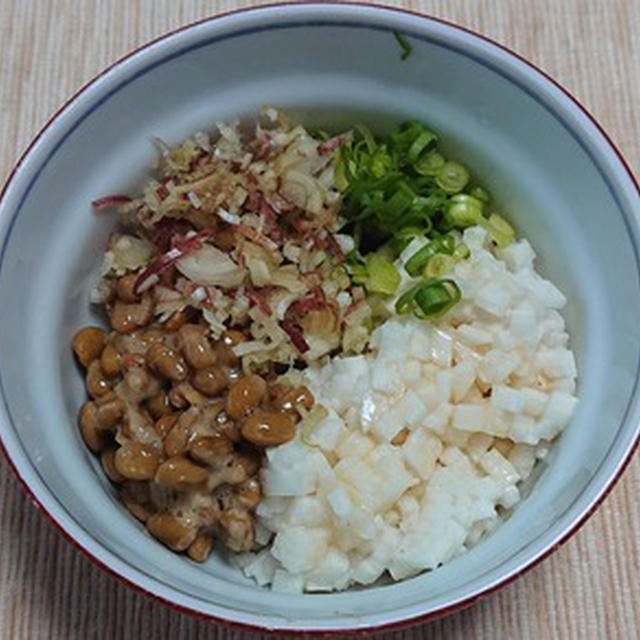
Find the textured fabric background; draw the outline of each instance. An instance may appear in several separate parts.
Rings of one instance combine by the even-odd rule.
[[[579,533],[550,558],[513,583],[465,611],[421,627],[377,636],[391,640],[429,638],[543,639],[640,638],[640,460],[637,456],[612,494]],[[163,0],[0,0],[0,176],[6,176],[20,153],[48,117],[77,88],[122,54],[158,35],[199,18],[251,4],[242,0],[202,0],[194,3]],[[177,613],[129,589],[101,572],[61,537],[26,500],[3,459],[0,463],[0,639],[119,639],[123,638],[245,640],[261,636],[230,631]],[[589,108],[617,142],[635,170],[640,170],[640,4],[639,0],[402,0],[392,3],[450,19],[493,38],[520,52],[554,76]]]

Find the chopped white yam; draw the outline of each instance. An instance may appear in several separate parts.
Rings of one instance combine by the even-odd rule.
[[[285,517],[288,523],[295,526],[321,526],[326,524],[330,516],[330,513],[326,504],[320,497],[315,495],[311,496],[301,496],[299,499],[291,501],[284,518]]]
[[[454,366],[451,371],[452,376],[451,381],[451,395],[453,402],[458,403],[465,397],[471,388],[475,381],[476,373],[476,368],[474,362],[470,360],[466,360]]]
[[[451,399],[452,383],[452,370],[443,370],[438,373],[436,377],[436,387],[438,404],[449,403]]]
[[[244,573],[249,577],[254,578],[259,586],[264,586],[272,582],[275,572],[280,566],[280,564],[269,551],[265,549],[256,555],[251,563],[244,567]]]
[[[459,338],[468,344],[474,346],[492,345],[494,339],[492,333],[486,330],[470,324],[463,324],[458,327],[456,331]]]
[[[458,446],[448,446],[444,448],[439,456],[439,460],[444,466],[460,470],[470,474],[474,474],[474,467],[470,459],[462,451]]]
[[[548,395],[545,393],[539,390],[531,388],[524,388],[519,390],[524,402],[523,412],[531,416],[538,417],[543,413],[548,401]]]
[[[364,458],[375,446],[373,440],[366,435],[356,431],[351,431],[347,437],[340,443],[337,449],[337,454],[342,458],[348,457],[350,456]]]
[[[531,269],[533,266],[533,261],[535,257],[535,253],[526,239],[523,239],[517,242],[514,242],[504,248],[497,250],[498,256],[503,259],[510,271],[517,272],[526,269]]]
[[[483,310],[497,317],[504,317],[512,302],[512,296],[509,288],[504,286],[504,282],[496,281],[491,281],[477,290],[475,296],[475,303]]]
[[[335,357],[322,367],[311,366],[302,374],[315,397],[329,412],[309,434],[267,452],[263,501],[258,507],[257,537],[266,542],[273,535],[270,552],[276,564],[255,572],[262,583],[270,578],[274,588],[289,593],[336,590],[355,584],[370,584],[388,572],[394,580],[411,576],[454,558],[493,529],[502,520],[495,507],[512,509],[520,499],[522,481],[532,476],[537,461],[548,455],[552,439],[568,424],[575,409],[575,364],[563,318],[558,311],[565,303],[563,294],[533,270],[534,252],[525,240],[499,250],[488,242],[485,230],[470,228],[461,234],[472,255],[454,266],[451,276],[460,286],[462,300],[443,318],[430,323],[410,317],[392,317],[373,331],[367,355]],[[401,292],[416,282],[401,269],[406,256],[396,262],[402,277]],[[403,430],[407,431],[404,442],[389,444]],[[247,564],[262,567],[253,553]],[[394,314],[392,300],[386,307]]]
[[[514,352],[507,352],[496,349],[492,349],[483,356],[480,361],[478,367],[478,375],[484,381],[493,384],[498,384],[504,382],[512,372],[516,370],[520,362],[519,356]]]
[[[276,534],[270,553],[280,562],[284,568],[293,573],[299,573],[313,570],[325,553],[330,535],[329,530],[316,527],[290,527]]]
[[[525,400],[520,390],[502,385],[495,385],[492,389],[491,400],[491,404],[498,409],[513,413],[519,413],[524,410]]]
[[[436,462],[442,451],[443,447],[441,440],[435,435],[424,429],[418,429],[410,434],[402,447],[402,454],[404,459],[407,464],[418,476],[424,480],[428,479],[434,470]]]
[[[572,352],[563,348],[555,348],[538,352],[535,357],[536,365],[543,374],[551,378],[573,378],[576,374],[576,368],[574,356]]]
[[[453,340],[450,334],[438,329],[434,329],[431,338],[430,353],[432,361],[440,367],[450,367],[451,365],[453,350]]]
[[[412,357],[424,362],[430,360],[431,354],[431,346],[429,333],[426,329],[416,328],[412,335],[409,347],[409,351]]]
[[[453,410],[452,425],[457,429],[468,431],[483,431],[486,420],[486,412],[484,406],[475,404],[461,404],[453,406]]]
[[[304,578],[300,575],[293,574],[288,571],[280,569],[276,569],[271,586],[272,590],[276,592],[288,594],[302,594],[304,587]]]
[[[317,446],[326,451],[330,451],[335,448],[340,437],[347,433],[343,420],[337,414],[333,409],[329,409],[327,415],[316,424],[307,437],[308,442],[313,445]]]
[[[439,405],[435,410],[428,414],[423,423],[424,427],[437,433],[441,433],[449,423],[452,414],[453,408],[451,404],[445,403]]]
[[[514,467],[523,480],[527,478],[531,473],[534,467],[536,461],[535,448],[529,445],[518,443],[512,447],[507,457],[509,461]]]
[[[313,592],[338,590],[345,588],[349,581],[351,574],[349,561],[346,555],[337,549],[333,548],[329,548],[315,568],[306,575],[306,590]]]

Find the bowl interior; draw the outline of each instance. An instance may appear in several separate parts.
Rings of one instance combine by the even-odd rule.
[[[201,25],[124,63],[75,102],[40,141],[16,177],[4,203],[2,219],[7,235],[0,258],[0,373],[4,403],[11,420],[1,425],[3,440],[49,510],[101,559],[152,591],[203,612],[267,626],[294,627],[354,627],[436,610],[489,586],[541,552],[581,514],[613,471],[633,435],[625,419],[636,382],[639,353],[640,296],[637,258],[631,237],[637,233],[631,214],[636,198],[616,159],[589,122],[558,91],[529,68],[485,42],[435,22],[373,9],[310,7],[245,14]],[[451,156],[463,158],[538,252],[538,267],[564,291],[570,301],[566,313],[579,366],[579,409],[529,496],[493,535],[442,568],[398,584],[333,595],[286,596],[258,588],[216,554],[202,567],[166,550],[123,510],[94,458],[85,450],[76,427],[76,413],[84,398],[83,381],[70,353],[70,339],[80,325],[103,320],[89,306],[88,297],[114,217],[90,211],[90,200],[107,193],[136,191],[155,157],[154,136],[172,143],[200,128],[212,128],[217,121],[255,115],[262,104],[283,106],[307,124],[339,130],[361,121],[381,130],[410,117],[421,119],[440,133]],[[414,49],[403,62],[392,30],[405,32]]]

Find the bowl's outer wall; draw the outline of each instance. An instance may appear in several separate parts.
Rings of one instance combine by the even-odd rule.
[[[201,612],[260,626],[323,628],[370,626],[440,610],[485,590],[521,568],[559,539],[592,503],[619,466],[637,431],[637,405],[629,406],[635,390],[640,349],[636,321],[640,314],[637,244],[638,195],[613,152],[588,120],[556,89],[530,69],[485,42],[441,24],[401,14],[363,8],[310,6],[254,12],[206,23],[127,62],[93,86],[48,129],[16,175],[2,203],[0,223],[4,239],[0,261],[0,379],[7,418],[2,425],[2,438],[22,477],[63,527],[103,562],[154,593]],[[199,567],[151,542],[141,527],[126,515],[78,436],[74,420],[85,393],[68,345],[79,325],[103,320],[89,311],[88,295],[113,218],[107,213],[92,213],[88,203],[100,194],[136,190],[154,157],[153,136],[172,142],[223,119],[255,115],[262,104],[285,106],[305,123],[339,129],[361,121],[382,130],[405,118],[421,118],[441,134],[451,156],[464,159],[539,253],[541,270],[558,284],[570,300],[566,313],[579,363],[581,401],[577,415],[555,449],[548,469],[510,520],[474,550],[434,572],[394,585],[341,595],[287,596],[258,589],[217,557]],[[402,62],[392,30],[402,30],[413,44],[413,54]]]

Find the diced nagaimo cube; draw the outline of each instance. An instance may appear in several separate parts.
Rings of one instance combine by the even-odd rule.
[[[513,413],[519,413],[524,410],[525,400],[520,390],[501,385],[495,385],[492,389],[492,393],[490,401],[493,406],[501,410]]]
[[[402,454],[405,461],[410,468],[423,480],[427,480],[435,468],[435,463],[442,451],[443,447],[442,443],[439,438],[425,429],[420,428],[412,432],[402,446]]]
[[[504,382],[512,372],[516,370],[520,363],[520,357],[514,352],[508,352],[496,349],[492,349],[485,354],[481,359],[478,368],[478,374],[479,378],[488,383],[497,384]]]
[[[272,582],[275,572],[281,565],[267,548],[256,555],[251,563],[245,566],[243,570],[246,576],[254,579],[259,586],[264,586]]]
[[[495,335],[495,344],[494,342],[496,348],[505,351],[511,351],[515,349],[519,346],[518,342],[509,330],[505,328],[501,328]]]
[[[486,414],[485,406],[477,404],[460,404],[453,407],[452,426],[457,429],[472,432],[485,430]]]
[[[515,414],[508,434],[510,439],[517,443],[536,444],[539,440],[541,436],[539,426],[534,417],[524,414]]]
[[[576,383],[575,378],[560,378],[553,381],[549,386],[552,390],[561,391],[571,395],[575,394],[576,390]]]
[[[436,379],[437,400],[438,404],[447,403],[451,401],[452,379],[452,371],[449,369],[438,372]]]
[[[273,532],[269,529],[258,519],[255,525],[255,540],[257,544],[263,546],[269,543],[273,536]]]
[[[450,334],[442,330],[434,328],[431,336],[430,355],[433,362],[441,367],[446,368],[451,366],[453,350],[453,339]]]
[[[384,323],[375,329],[372,335],[370,342],[372,348],[377,349],[379,359],[383,359],[404,360],[408,355],[414,328],[413,323],[393,320]]]
[[[321,526],[328,522],[330,515],[326,504],[323,499],[316,495],[311,496],[302,496],[292,501],[285,515],[285,517],[290,525],[297,526]]]
[[[308,450],[295,440],[290,442],[267,450],[268,465],[262,472],[262,478],[265,495],[270,496],[298,496],[310,494],[315,491],[317,479],[317,472],[314,464],[309,464]]]
[[[421,378],[421,364],[416,360],[407,360],[401,370],[404,380],[407,385],[412,386],[420,382]]]
[[[330,535],[329,529],[314,527],[290,527],[275,536],[271,550],[271,554],[289,571],[293,573],[299,573],[313,570],[319,563],[326,551]]]
[[[496,449],[492,448],[483,455],[479,461],[479,466],[498,483],[502,485],[515,485],[520,479],[520,475],[512,464]]]
[[[561,391],[553,391],[550,396],[544,413],[540,421],[540,425],[542,429],[542,438],[550,440],[565,427],[571,418],[577,402],[577,398]]]
[[[399,548],[389,562],[389,571],[394,579],[399,580],[416,574],[425,569],[433,569],[453,557],[463,544],[467,534],[466,529],[454,520],[440,516],[435,518],[430,528],[408,533],[402,541]]]
[[[551,282],[544,279],[533,271],[527,287],[538,302],[548,308],[556,309],[560,309],[564,307],[566,303],[566,298],[562,292]]]
[[[390,508],[401,495],[410,487],[418,482],[410,472],[405,467],[401,451],[396,447],[389,445],[381,444],[367,457],[370,464],[375,470],[377,488],[373,496],[372,509],[375,513],[383,512]]]
[[[510,271],[515,272],[525,269],[533,269],[533,261],[535,257],[535,253],[529,243],[526,239],[522,239],[517,242],[514,242],[504,248],[497,250],[497,254],[506,264]]]
[[[486,248],[488,240],[488,235],[485,229],[476,225],[465,229],[463,233],[463,241],[470,249],[473,255],[477,252],[474,250]]]
[[[327,494],[327,501],[334,515],[340,522],[345,527],[348,523],[354,508],[354,506],[348,492],[343,485],[339,485]]]
[[[398,501],[397,506],[399,510],[401,518],[401,528],[405,531],[411,528],[415,523],[420,512],[420,505],[417,499],[408,495],[403,495]]]
[[[325,418],[321,419],[315,426],[307,437],[308,441],[313,445],[317,446],[326,451],[331,451],[335,448],[337,443],[341,436],[346,435],[346,429],[343,421],[334,410],[330,408]]]
[[[451,371],[452,376],[451,381],[451,393],[453,402],[459,403],[466,395],[474,383],[476,375],[476,368],[473,360],[464,360],[453,367]]]
[[[466,447],[468,441],[472,432],[459,430],[451,427],[445,428],[440,436],[445,445],[450,445],[461,448]]]
[[[504,317],[512,303],[512,296],[510,288],[506,279],[492,280],[485,283],[477,289],[474,296],[474,300],[477,306],[494,316],[500,318]]]
[[[377,499],[375,495],[378,488],[378,477],[373,467],[368,463],[369,457],[366,460],[350,456],[341,459],[334,468],[334,472],[338,478],[356,491],[361,502],[369,508],[373,510],[377,503]]]
[[[256,512],[258,516],[265,517],[276,515],[280,515],[284,513],[288,507],[290,500],[284,497],[279,497],[263,496],[256,508]]]
[[[304,579],[302,575],[296,575],[282,569],[277,569],[274,574],[271,587],[273,591],[281,593],[292,594],[302,594],[304,587]]]
[[[403,396],[373,423],[373,430],[383,442],[387,442],[391,441],[397,433],[406,427],[413,428],[419,424],[426,415],[426,407],[418,395],[413,390],[408,390]]]
[[[492,435],[480,432],[472,434],[467,441],[466,447],[469,457],[475,462],[492,446],[494,439]]]
[[[423,362],[429,361],[431,354],[430,349],[431,345],[430,336],[430,331],[427,325],[417,325],[412,335],[409,350],[411,356]]]
[[[434,410],[428,414],[423,423],[424,427],[438,433],[442,433],[449,423],[453,410],[452,404],[445,403],[440,405]]]
[[[372,555],[357,561],[352,567],[351,572],[352,578],[357,584],[368,585],[373,583],[383,574],[386,569],[386,561],[373,555]]]
[[[432,521],[444,516],[452,518],[468,530],[475,521],[496,516],[495,505],[503,493],[503,488],[496,483],[490,476],[479,477],[459,466],[436,469],[427,486],[423,502],[424,506],[420,518],[419,529],[432,526]]]
[[[416,391],[424,403],[428,412],[434,411],[440,404],[438,390],[436,384],[423,384],[416,387]]]
[[[493,344],[494,340],[493,334],[472,324],[463,324],[457,327],[456,332],[459,339],[472,346],[484,346]]]
[[[462,471],[469,474],[474,475],[474,465],[465,453],[457,446],[446,446],[439,456],[439,461],[446,467]]]
[[[478,521],[473,524],[465,541],[465,546],[471,546],[476,544],[486,534],[493,530],[500,521],[498,517],[496,517]]]
[[[338,481],[333,468],[332,468],[324,454],[319,451],[314,451],[309,453],[309,464],[316,470],[317,487],[326,492],[330,490],[337,485]]]
[[[569,342],[569,334],[565,331],[549,331],[544,334],[542,339],[542,343],[546,346],[553,348],[557,348],[561,347],[566,348]]]
[[[509,435],[513,421],[518,418],[521,414],[511,414],[498,409],[490,404],[485,405],[485,422],[481,429],[484,432],[499,438],[503,438]]]
[[[403,362],[388,359],[379,356],[372,364],[371,369],[371,388],[376,391],[387,393],[400,393],[404,387],[404,379],[402,372]]]
[[[306,590],[315,592],[322,591],[328,591],[344,589],[348,585],[350,578],[350,564],[347,555],[335,548],[329,548],[321,558],[316,567],[305,576]]]
[[[559,378],[572,378],[576,376],[576,366],[573,352],[564,348],[542,349],[536,354],[535,359],[536,366],[540,369],[542,373],[552,379]]]
[[[364,434],[358,431],[351,431],[340,443],[337,448],[338,457],[342,458],[350,456],[359,457],[365,457],[375,446],[375,444],[371,438]]]
[[[427,411],[425,405],[417,394],[412,390],[408,390],[397,402],[394,407],[403,422],[403,426],[407,426],[414,429],[424,418]]]
[[[336,410],[341,411],[351,406],[360,404],[363,396],[369,389],[370,381],[368,359],[364,356],[353,356],[342,358],[336,358],[327,369],[327,378],[323,379],[324,387],[323,400]]]
[[[543,413],[548,401],[548,396],[546,393],[534,388],[523,388],[519,391],[524,401],[523,412],[531,416],[537,417]]]
[[[522,479],[524,480],[531,474],[536,462],[535,448],[527,444],[517,443],[511,449],[507,457],[509,461],[515,468]]]
[[[531,344],[537,342],[539,335],[536,312],[534,306],[527,300],[523,300],[512,312],[509,325],[509,330],[516,341]]]

